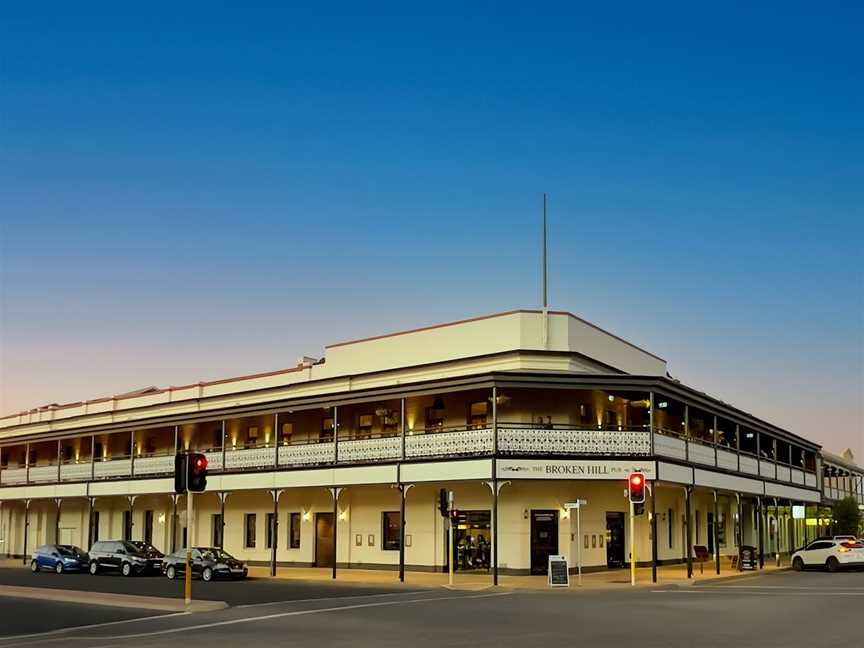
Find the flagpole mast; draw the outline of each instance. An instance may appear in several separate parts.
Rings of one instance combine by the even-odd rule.
[[[543,239],[542,262],[542,288],[543,308],[544,312],[548,309],[547,278],[547,195],[544,191],[543,198]]]

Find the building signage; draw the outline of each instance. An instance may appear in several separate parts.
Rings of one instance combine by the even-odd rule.
[[[654,461],[641,460],[538,460],[498,459],[497,464],[497,477],[511,479],[553,479],[572,480],[576,479],[595,480],[624,480],[630,472],[643,472],[648,480],[656,480],[656,465]]]
[[[801,505],[792,505],[792,519],[805,519],[806,516],[805,511],[805,506]]]

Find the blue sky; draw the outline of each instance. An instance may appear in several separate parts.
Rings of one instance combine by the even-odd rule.
[[[293,365],[300,354],[319,355],[327,342],[538,304],[538,222],[542,192],[550,193],[552,306],[575,312],[667,358],[674,376],[830,447],[863,451],[862,393],[864,309],[864,142],[860,6],[769,3],[732,10],[677,4],[444,4],[422,11],[399,4],[302,6],[147,3],[136,10],[115,3],[19,5],[7,7],[0,31],[0,406],[4,413],[42,404]]]

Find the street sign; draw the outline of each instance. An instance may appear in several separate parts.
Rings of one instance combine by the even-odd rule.
[[[568,502],[564,504],[564,509],[567,510],[578,509],[583,506],[587,505],[588,501],[583,499],[579,499],[574,502]]]
[[[566,557],[562,555],[550,555],[548,558],[548,583],[550,587],[569,587],[569,570]]]

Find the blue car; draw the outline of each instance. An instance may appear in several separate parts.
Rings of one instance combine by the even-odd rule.
[[[65,571],[79,571],[86,569],[89,561],[87,553],[80,548],[72,545],[45,545],[37,548],[33,553],[30,566],[32,573],[36,573],[47,568],[59,574]]]

